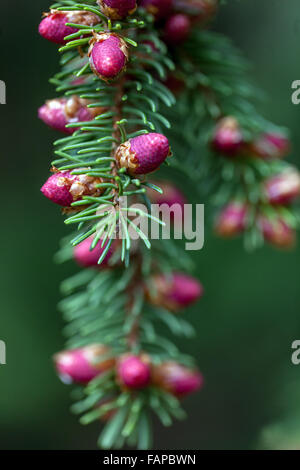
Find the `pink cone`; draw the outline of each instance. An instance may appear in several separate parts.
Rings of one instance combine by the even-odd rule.
[[[300,175],[298,171],[294,169],[278,175],[267,180],[264,185],[265,196],[270,204],[278,205],[285,205],[291,203],[295,199],[299,197],[300,193]]]
[[[96,196],[101,194],[102,190],[97,188],[94,186],[102,181],[98,178],[90,177],[84,174],[80,175],[73,175],[68,171],[63,171],[61,172],[57,172],[50,176],[41,189],[41,191],[48,199],[57,204],[64,207],[68,207],[75,201],[81,199],[83,195],[92,195]]]
[[[271,244],[280,248],[291,248],[295,245],[296,239],[296,233],[294,229],[287,225],[285,221],[279,217],[275,219],[270,219],[261,215],[258,222],[260,228],[263,234],[265,240]]]
[[[156,133],[150,133],[133,138],[119,146],[115,156],[120,168],[126,168],[128,172],[133,175],[146,174],[156,170],[164,161],[170,153],[169,141],[164,135]]]
[[[165,18],[171,13],[172,9],[173,0],[141,0],[140,5],[144,8],[150,13],[154,15],[156,19],[160,19]]]
[[[90,64],[92,70],[98,77],[106,81],[116,78],[124,69],[128,58],[128,50],[125,42],[121,38],[114,34],[106,33],[95,34],[89,50]]]
[[[286,156],[289,152],[290,148],[290,141],[285,135],[277,133],[265,133],[254,142],[250,146],[249,150],[251,155],[264,159],[273,159],[282,158]]]
[[[226,206],[222,210],[217,219],[215,228],[218,235],[222,237],[232,237],[236,235],[241,233],[245,228],[246,224],[247,210],[247,206],[240,202],[236,201],[232,201]]]
[[[156,53],[160,50],[156,47],[156,46],[154,42],[149,40],[145,40],[141,42],[143,43],[141,44],[145,45],[150,46],[151,50],[151,52]]]
[[[85,347],[61,352],[55,355],[54,358],[56,369],[62,381],[66,383],[80,383],[85,384],[87,383],[100,374],[114,366],[114,359],[101,359],[101,357],[109,352],[109,348],[102,345],[93,345]]]
[[[78,245],[74,249],[74,259],[80,266],[85,267],[94,267],[99,266],[98,262],[107,244],[106,242],[102,248],[102,240],[100,239],[96,246],[93,250],[90,250],[93,239],[93,237],[89,237],[83,241]],[[114,252],[116,248],[116,241],[110,247],[103,261],[100,266],[107,266],[110,259]]]
[[[39,32],[41,36],[48,40],[57,44],[65,45],[66,41],[64,39],[65,37],[78,31],[78,29],[73,28],[69,26],[66,26],[66,23],[70,23],[86,25],[91,26],[95,25],[99,23],[99,17],[89,12],[79,11],[65,11],[51,10],[45,17],[41,22],[39,26]]]
[[[176,11],[184,12],[185,13],[191,15],[191,18],[199,22],[205,22],[209,20],[216,12],[218,4],[218,0],[173,0],[173,5]]]
[[[66,125],[79,122],[85,122],[94,119],[94,117],[103,112],[103,108],[87,108],[89,101],[81,99],[74,95],[70,98],[60,98],[49,100],[38,110],[38,117],[46,124],[53,129],[72,135],[79,127],[67,128]]]
[[[190,369],[173,361],[162,363],[162,364],[153,368],[153,381],[157,386],[178,397],[183,397],[200,389],[203,387],[204,381],[202,374],[196,370]]]
[[[171,213],[171,219],[178,222],[183,220],[184,210],[184,206],[187,202],[186,198],[178,188],[169,182],[157,181],[152,182],[163,190],[163,194],[160,193],[152,189],[148,189],[148,195],[151,202],[153,204],[161,205],[166,204],[170,208],[174,206]]]
[[[141,356],[130,355],[126,355],[119,360],[117,367],[117,373],[119,382],[126,387],[133,389],[140,389],[145,387],[150,384],[150,379],[151,371],[148,359]]]
[[[197,279],[182,273],[176,272],[169,276],[162,274],[157,275],[152,279],[152,283],[147,291],[148,300],[155,305],[161,306],[171,311],[176,312],[191,305],[203,296],[204,290],[202,284]]]
[[[169,75],[164,83],[165,86],[175,95],[181,94],[179,93],[182,92],[185,86],[185,85],[184,81],[178,78],[173,75]]]
[[[167,43],[176,45],[181,43],[186,40],[190,32],[191,26],[191,22],[188,16],[183,14],[175,14],[170,17],[167,21],[164,31],[164,37]]]
[[[241,148],[243,141],[243,136],[238,123],[235,118],[231,117],[227,117],[220,120],[218,124],[213,138],[212,144],[215,151],[221,153],[225,154],[229,156],[233,156],[237,154]]]
[[[108,17],[115,20],[122,19],[134,13],[137,7],[136,0],[96,0],[99,6],[101,11]]]

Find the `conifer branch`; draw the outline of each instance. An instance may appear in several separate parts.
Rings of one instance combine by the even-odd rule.
[[[70,135],[55,141],[55,158],[52,162],[52,175],[42,188],[42,192],[51,200],[63,206],[66,225],[77,225],[78,230],[65,240],[56,256],[57,261],[66,261],[74,258],[84,269],[62,283],[63,299],[58,306],[67,323],[64,333],[67,338],[67,350],[55,356],[56,366],[63,380],[87,384],[77,390],[73,411],[81,415],[80,421],[83,425],[99,419],[106,422],[98,443],[101,448],[118,448],[126,444],[145,449],[151,447],[151,410],[166,425],[185,416],[178,397],[201,387],[202,379],[191,358],[181,353],[168,336],[162,337],[160,331],[162,323],[175,335],[192,336],[195,332],[189,323],[173,313],[201,295],[202,287],[195,279],[179,274],[171,274],[182,262],[176,263],[170,240],[162,256],[160,243],[152,243],[135,222],[135,216],[145,217],[158,224],[163,222],[144,211],[121,203],[124,196],[134,201],[140,198],[149,205],[147,187],[162,194],[160,187],[147,181],[143,175],[157,168],[169,154],[168,140],[161,134],[172,125],[161,112],[161,108],[175,106],[175,97],[163,83],[174,66],[154,24],[154,17],[141,8],[136,15],[115,21],[91,1],[80,4],[66,0],[55,3],[40,25],[40,32],[46,38],[60,43],[61,69],[51,80],[63,98],[47,102],[38,115],[51,126]],[[178,282],[184,290],[189,283],[194,291],[190,300],[176,301],[172,290],[177,289]],[[59,29],[54,29],[58,20],[68,33],[59,38]],[[130,230],[135,232],[141,242],[133,241]],[[133,150],[134,139],[139,139],[139,145]],[[161,262],[161,270],[156,259],[157,255]],[[142,154],[144,144],[148,153]],[[102,9],[104,2],[97,2]]]
[[[214,15],[218,2],[203,0],[141,0],[138,10],[134,0],[90,0],[80,3],[70,0],[61,0],[53,5],[39,27],[41,35],[59,44],[61,70],[50,80],[61,97],[46,103],[39,111],[40,118],[52,127],[68,134],[54,143],[53,173],[41,190],[50,200],[62,206],[66,224],[74,226],[74,232],[63,241],[55,259],[59,262],[75,260],[83,269],[62,283],[63,299],[58,306],[66,322],[67,350],[55,356],[56,367],[63,380],[80,384],[74,394],[73,412],[81,415],[80,422],[84,425],[101,420],[104,424],[98,443],[101,448],[119,448],[125,445],[146,449],[152,446],[152,414],[156,415],[166,427],[185,416],[181,403],[181,397],[202,387],[203,380],[192,359],[181,352],[173,341],[172,336],[194,337],[195,331],[178,313],[203,295],[200,282],[180,271],[192,271],[192,262],[172,240],[150,240],[135,220],[136,216],[160,225],[163,221],[144,210],[131,205],[140,201],[148,207],[160,198],[168,203],[175,198],[183,207],[185,199],[174,187],[146,176],[159,168],[170,178],[170,167],[175,169],[184,184],[194,181],[203,199],[213,211],[222,208],[216,227],[221,237],[244,233],[247,247],[254,248],[266,240],[278,246],[291,246],[300,218],[293,202],[300,192],[300,179],[297,171],[281,159],[289,150],[287,135],[281,129],[262,118],[253,104],[258,92],[247,80],[248,66],[229,40],[203,28]],[[169,140],[174,154],[170,159]]]

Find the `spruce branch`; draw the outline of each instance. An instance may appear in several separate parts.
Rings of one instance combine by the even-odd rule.
[[[126,445],[146,449],[152,445],[152,414],[157,415],[165,427],[186,416],[181,405],[181,397],[202,386],[202,376],[195,368],[194,360],[180,351],[172,338],[176,336],[194,337],[193,326],[178,313],[202,295],[203,290],[198,281],[180,271],[192,271],[192,260],[171,240],[150,240],[136,221],[137,217],[160,226],[163,221],[133,204],[141,202],[148,208],[162,197],[164,201],[177,200],[182,207],[185,199],[173,186],[147,176],[161,166],[161,173],[170,179],[173,170],[185,186],[193,181],[212,213],[222,209],[215,228],[222,237],[244,232],[246,247],[252,249],[267,241],[281,247],[292,245],[300,219],[294,201],[300,192],[300,178],[296,169],[281,159],[289,150],[289,142],[284,130],[262,118],[254,105],[259,93],[248,80],[248,65],[229,40],[204,28],[215,12],[218,2],[199,0],[165,2],[142,0],[136,12],[134,0],[110,3],[106,0],[78,2],[63,0],[53,5],[40,26],[41,35],[59,44],[61,70],[50,80],[61,97],[47,102],[39,111],[40,117],[49,125],[67,135],[54,143],[53,173],[41,190],[51,200],[62,206],[66,225],[75,225],[75,231],[63,241],[55,259],[59,262],[74,260],[83,269],[62,283],[64,297],[58,306],[66,322],[67,350],[55,356],[56,366],[64,381],[82,384],[75,390],[72,411],[81,415],[80,422],[85,425],[99,420],[105,423],[97,444],[103,448],[119,448]]]
[[[191,358],[181,353],[169,336],[174,335],[192,336],[195,332],[189,323],[173,313],[200,297],[203,290],[197,280],[174,272],[177,267],[186,266],[185,256],[176,264],[171,240],[165,249],[151,242],[135,221],[136,215],[161,225],[161,220],[121,200],[125,197],[134,202],[140,199],[149,206],[147,189],[163,193],[159,186],[148,181],[144,175],[156,169],[169,154],[169,144],[163,133],[172,126],[160,109],[175,106],[175,97],[163,82],[175,67],[150,15],[143,9],[139,9],[136,15],[115,20],[110,15],[119,15],[119,11],[107,14],[102,2],[89,1],[82,3],[66,0],[55,3],[40,25],[40,34],[59,44],[61,70],[50,80],[62,97],[47,102],[39,111],[40,118],[52,127],[69,135],[54,142],[55,158],[52,162],[52,174],[41,190],[51,200],[62,206],[66,225],[77,225],[77,230],[63,241],[55,260],[60,262],[75,259],[84,269],[62,283],[62,292],[65,297],[58,306],[67,324],[63,332],[67,339],[66,350],[55,357],[56,366],[63,380],[84,384],[76,393],[77,402],[71,407],[74,412],[82,415],[79,422],[87,424],[98,419],[106,423],[97,443],[103,448],[118,448],[126,444],[144,449],[151,445],[151,410],[168,427],[174,419],[182,419],[185,415],[177,398],[200,387],[203,381]],[[175,300],[174,293],[181,284],[184,291],[189,284],[194,292],[189,300]],[[162,323],[172,334],[163,336],[160,332]],[[135,233],[138,240],[133,240],[130,231]],[[169,301],[163,306],[164,296]],[[61,29],[54,28],[57,21]]]
[[[173,60],[176,64],[176,73],[172,79],[171,85],[177,95],[176,113],[179,117],[168,132],[173,145],[174,158],[171,163],[180,173],[187,169],[186,176],[194,179],[201,196],[216,215],[216,230],[220,236],[230,237],[243,232],[246,248],[252,250],[260,246],[266,241],[282,248],[293,246],[295,239],[295,229],[299,228],[299,209],[296,199],[300,191],[300,182],[298,170],[282,158],[288,154],[290,149],[287,130],[268,121],[260,115],[255,104],[263,95],[257,87],[253,86],[248,77],[250,67],[229,39],[219,34],[194,28],[188,39],[182,46],[173,50]],[[276,201],[270,197],[269,185],[283,195]],[[188,147],[187,164],[183,168],[178,158]]]

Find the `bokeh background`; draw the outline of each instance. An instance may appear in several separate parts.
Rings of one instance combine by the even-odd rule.
[[[59,239],[67,233],[58,210],[40,195],[39,188],[46,177],[51,156],[51,143],[57,135],[37,120],[36,111],[46,98],[54,97],[55,93],[47,79],[59,69],[56,47],[38,37],[37,28],[42,11],[48,10],[49,0],[30,2],[1,0],[1,55],[0,78],[7,83],[7,104],[0,106],[1,134],[1,179],[0,338],[7,343],[7,365],[0,367],[0,449],[95,449],[98,424],[83,429],[69,412],[70,389],[59,382],[52,368],[51,355],[63,347],[62,321],[55,307],[59,299],[59,283],[75,269],[73,265],[55,266],[52,261]],[[206,379],[206,387],[201,393],[185,401],[190,418],[168,430],[156,427],[156,449],[255,449],[259,444],[259,437],[263,428],[300,408],[300,388],[297,384],[300,368],[292,365],[290,360],[292,340],[300,338],[300,291],[299,287],[300,251],[282,253],[267,247],[254,254],[245,254],[241,241],[223,242],[206,233],[205,248],[196,254],[198,275],[205,286],[206,294],[198,306],[187,315],[198,329],[198,337],[184,346],[186,351],[196,356]],[[300,164],[300,107],[291,104],[291,82],[300,78],[300,0],[230,0],[220,11],[214,28],[229,35],[253,63],[253,78],[268,94],[260,109],[268,118],[291,129],[293,144],[292,160]],[[285,389],[287,383],[296,400],[290,401]]]

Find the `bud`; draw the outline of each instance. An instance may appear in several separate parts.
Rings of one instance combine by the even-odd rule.
[[[79,128],[67,128],[66,125],[79,122],[86,122],[94,119],[94,117],[102,113],[105,109],[100,107],[94,108],[88,108],[89,101],[82,99],[75,95],[69,98],[60,98],[49,100],[41,107],[39,109],[38,116],[45,124],[54,129],[68,134],[72,134]]]
[[[69,26],[66,26],[66,23],[82,24],[88,26],[93,26],[99,23],[99,17],[92,13],[85,11],[61,11],[52,9],[49,13],[44,14],[45,18],[41,22],[39,26],[39,32],[41,36],[48,40],[57,44],[65,45],[66,41],[64,39],[65,37],[78,31],[78,29],[73,28]]]
[[[101,11],[109,18],[115,20],[119,20],[125,18],[129,15],[132,15],[135,11],[137,7],[136,0],[96,0],[99,6]]]
[[[125,41],[115,34],[111,33],[101,33],[99,34],[94,34],[94,36],[90,43],[90,48],[88,53],[90,60],[90,65],[93,72],[100,78],[105,81],[107,81],[116,78],[125,68],[128,58],[128,49]]]
[[[152,278],[146,292],[148,299],[152,304],[163,307],[171,311],[176,312],[192,304],[202,297],[204,292],[202,284],[196,279],[190,276],[176,272],[169,276],[162,274],[157,275]]]
[[[191,23],[189,17],[183,14],[175,14],[170,17],[167,21],[164,31],[164,37],[167,43],[172,44],[178,44],[184,42],[187,38],[190,32],[191,27]]]
[[[286,222],[279,217],[274,219],[270,219],[261,215],[258,222],[260,229],[262,232],[265,240],[279,248],[291,248],[295,245],[296,239],[296,235],[295,230],[286,224]]]
[[[103,345],[91,345],[86,347],[70,350],[60,352],[54,356],[54,360],[57,371],[62,381],[66,383],[80,383],[85,384],[87,383],[100,374],[110,369],[114,366],[115,360],[111,358],[107,359],[102,357],[110,352],[109,348]]]
[[[149,385],[151,376],[151,371],[149,359],[146,355],[138,356],[129,354],[120,358],[117,365],[117,374],[120,384],[131,389],[140,389],[145,387]]]
[[[156,133],[149,133],[133,138],[119,146],[116,152],[115,157],[121,169],[122,168],[126,168],[129,174],[133,175],[146,174],[155,171],[170,154],[169,140],[164,135]]]
[[[207,21],[216,13],[218,4],[218,0],[173,0],[174,6],[176,10],[183,12],[190,15],[195,18],[196,21],[205,22]]]
[[[185,84],[183,80],[173,75],[169,75],[164,83],[164,84],[174,95],[178,95],[179,94],[184,90],[185,86]]]
[[[80,266],[85,267],[94,267],[99,266],[98,262],[101,256],[107,245],[105,242],[103,248],[102,245],[103,240],[100,239],[94,249],[91,250],[91,245],[94,237],[89,237],[83,241],[74,248],[73,255],[75,260]],[[101,264],[101,267],[108,265],[109,261],[114,253],[117,247],[117,241],[114,241],[110,247],[104,259]]]
[[[270,204],[275,204],[285,205],[291,203],[295,198],[299,197],[300,193],[300,176],[299,172],[295,168],[290,170],[269,179],[264,183],[264,189],[265,195],[267,199]]]
[[[159,52],[159,50],[153,41],[149,40],[145,40],[140,43],[147,46],[149,46],[151,49],[151,53],[155,53]]]
[[[99,196],[103,191],[95,186],[101,182],[101,179],[88,176],[86,174],[78,175],[73,175],[68,171],[64,171],[60,172],[58,171],[48,178],[48,179],[42,187],[41,192],[50,200],[55,203],[64,207],[69,207],[74,202],[81,199],[85,195]]]
[[[214,150],[221,153],[231,156],[236,155],[241,148],[243,141],[243,136],[240,128],[238,123],[236,119],[232,117],[227,117],[220,120],[215,131],[212,143]]]
[[[71,84],[73,86],[78,86],[83,85],[88,82],[89,78],[90,77],[77,77],[79,78],[72,79]]]
[[[264,159],[273,159],[282,158],[286,156],[289,152],[290,148],[290,142],[286,136],[282,134],[276,133],[265,133],[250,145],[248,149],[252,156]]]
[[[159,387],[178,397],[183,397],[202,388],[204,381],[202,374],[196,370],[190,369],[173,361],[169,361],[153,367],[153,383]]]
[[[165,181],[156,181],[153,183],[158,186],[163,190],[163,194],[151,189],[148,190],[148,195],[150,200],[152,204],[160,205],[165,204],[170,208],[174,205],[174,209],[171,213],[172,221],[182,221],[184,213],[184,206],[187,202],[185,197],[180,190],[170,183]]]
[[[140,3],[141,7],[145,8],[149,13],[153,14],[156,19],[160,19],[165,18],[169,15],[172,9],[173,0],[142,0]]]
[[[217,219],[215,229],[217,234],[222,237],[231,237],[236,235],[240,233],[244,230],[246,225],[247,209],[246,205],[238,201],[232,201],[226,206],[222,210]]]

